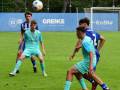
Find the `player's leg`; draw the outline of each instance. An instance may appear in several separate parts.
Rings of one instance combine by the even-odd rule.
[[[98,83],[96,82],[95,81],[90,75],[86,74],[85,74],[82,76],[92,84],[92,89],[90,90],[96,90]]]
[[[31,60],[33,66],[33,70],[35,74],[37,72],[36,63],[34,56],[33,57],[32,55]]]
[[[45,76],[47,76],[45,69],[44,58],[42,54],[40,52],[38,55],[39,62],[40,60],[40,65],[42,72],[43,76],[47,77]]]
[[[18,71],[20,67],[24,58],[25,58],[25,55],[22,54],[20,58],[18,60],[13,70],[9,75],[11,76],[15,76],[17,71],[17,69]]]
[[[64,90],[70,90],[71,83],[73,78],[73,75],[78,72],[76,68],[74,66],[70,68],[67,72],[66,78],[66,82],[65,85]]]
[[[31,53],[29,50],[30,49],[25,49],[21,56],[20,55],[20,59],[19,57],[18,60],[13,71],[8,75],[13,76],[15,76],[17,71],[17,69],[18,71],[20,67],[22,63],[22,62],[26,56],[29,57],[30,57]]]
[[[22,54],[24,50],[25,46],[25,43],[26,42],[22,41],[19,46],[16,59],[16,64]],[[16,73],[19,73],[19,71],[18,69]]]
[[[94,71],[96,71],[96,68],[100,58],[100,55],[98,50],[96,50],[96,61],[97,59],[96,64],[94,67]],[[92,90],[96,90],[98,83],[92,79],[90,79],[90,81],[92,84]],[[89,76],[89,75],[88,74],[88,76]]]
[[[81,76],[82,75],[83,77],[83,74],[79,72],[83,72],[84,73],[85,73],[84,69],[83,65],[84,67],[84,63],[83,62],[79,62],[74,66],[79,70],[77,71],[80,71],[74,74],[77,79],[79,82],[82,88],[82,90],[88,90],[88,89],[84,80]]]
[[[82,90],[88,90],[88,89],[85,82],[83,77],[81,77],[81,73],[79,72],[74,74],[77,79],[79,82],[82,88]]]
[[[98,63],[100,58],[100,55],[97,49],[95,53],[96,53],[96,65],[94,67],[94,71],[96,71],[96,67]]]
[[[91,83],[92,83],[92,90],[96,90],[96,86],[97,88],[98,83],[94,81],[95,80],[88,75],[89,74],[84,74],[83,77]],[[84,90],[85,88],[84,87],[86,86],[84,80],[80,78],[82,77],[79,75],[79,71],[78,73],[75,73],[75,76],[79,82],[83,89]],[[87,88],[86,87],[86,89],[87,89]]]
[[[93,72],[90,74],[97,83],[101,86],[103,90],[110,90],[107,86],[95,73],[96,72]]]

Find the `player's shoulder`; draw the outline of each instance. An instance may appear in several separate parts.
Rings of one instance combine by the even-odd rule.
[[[86,45],[90,46],[93,45],[93,41],[89,36],[85,36],[83,41],[82,44],[86,46]]]
[[[92,39],[88,36],[86,35],[83,40],[83,43],[90,42]]]
[[[36,33],[41,34],[41,32],[40,31],[36,29],[36,31],[35,29]]]
[[[28,22],[25,21],[20,24],[23,25],[24,25]]]
[[[39,33],[41,33],[38,29],[34,30]]]
[[[29,33],[30,31],[30,29],[28,29],[24,31],[26,32],[24,33]]]

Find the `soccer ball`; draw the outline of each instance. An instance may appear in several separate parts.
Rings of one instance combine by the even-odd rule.
[[[33,9],[37,11],[38,11],[42,10],[43,6],[43,5],[42,1],[38,0],[34,0],[32,4],[33,5]]]

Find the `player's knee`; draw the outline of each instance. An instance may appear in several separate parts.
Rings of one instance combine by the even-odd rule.
[[[68,74],[72,74],[73,70],[72,72],[72,69],[71,69],[67,70],[67,72]]]
[[[24,59],[24,56],[22,55],[17,59],[22,60]]]
[[[17,55],[17,58],[20,58],[22,54],[23,53],[19,51]]]
[[[95,75],[94,71],[90,73],[89,74],[89,78],[95,77],[93,76]]]
[[[43,63],[44,61],[44,59],[40,59],[40,63]]]
[[[21,57],[17,58],[20,60],[23,60],[23,58]]]
[[[32,61],[35,61],[35,57],[33,55],[31,58]]]

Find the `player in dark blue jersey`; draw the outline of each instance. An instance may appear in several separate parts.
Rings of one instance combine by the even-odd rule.
[[[88,18],[84,18],[79,21],[79,25],[86,28],[86,35],[90,37],[93,41],[95,49],[96,49],[96,53],[97,63],[98,63],[100,56],[99,52],[100,50],[103,46],[105,42],[105,38],[101,35],[98,33],[94,31],[89,28],[89,24],[90,22]],[[96,69],[96,67],[93,68]]]
[[[24,40],[23,39],[25,30],[29,30],[30,29],[30,25],[32,17],[32,13],[31,12],[27,12],[26,11],[25,16],[26,21],[21,24],[21,30],[19,44],[20,44],[18,50],[17,58],[16,59],[16,63],[18,59],[21,55],[24,50],[25,46]],[[34,57],[31,57],[31,61],[33,65],[33,69],[35,73],[37,72],[36,65],[36,63]],[[38,31],[38,26],[36,28]],[[19,70],[16,72],[19,73]]]
[[[103,47],[105,40],[103,36],[98,33],[94,31],[89,28],[89,24],[90,22],[88,18],[84,18],[79,21],[79,26],[87,28],[85,29],[86,31],[86,35],[88,36],[93,40],[94,46],[96,50],[96,61],[97,59],[96,64],[97,64],[99,60],[100,56],[99,52],[102,47]],[[88,74],[84,74],[84,78],[85,78],[91,82],[92,84],[92,90],[96,90],[96,88],[98,84],[92,79],[90,77]],[[80,40],[77,41],[79,42],[77,42],[75,51],[77,52],[81,46],[80,44]],[[79,80],[80,80],[79,76],[79,72],[78,74],[75,74],[76,78]],[[106,84],[105,86],[106,88],[103,90],[109,90],[109,88],[107,88]],[[82,81],[83,85],[85,85],[84,80],[83,83]],[[96,67],[94,67],[94,70],[96,70]],[[102,86],[103,88],[104,86],[104,85]]]

